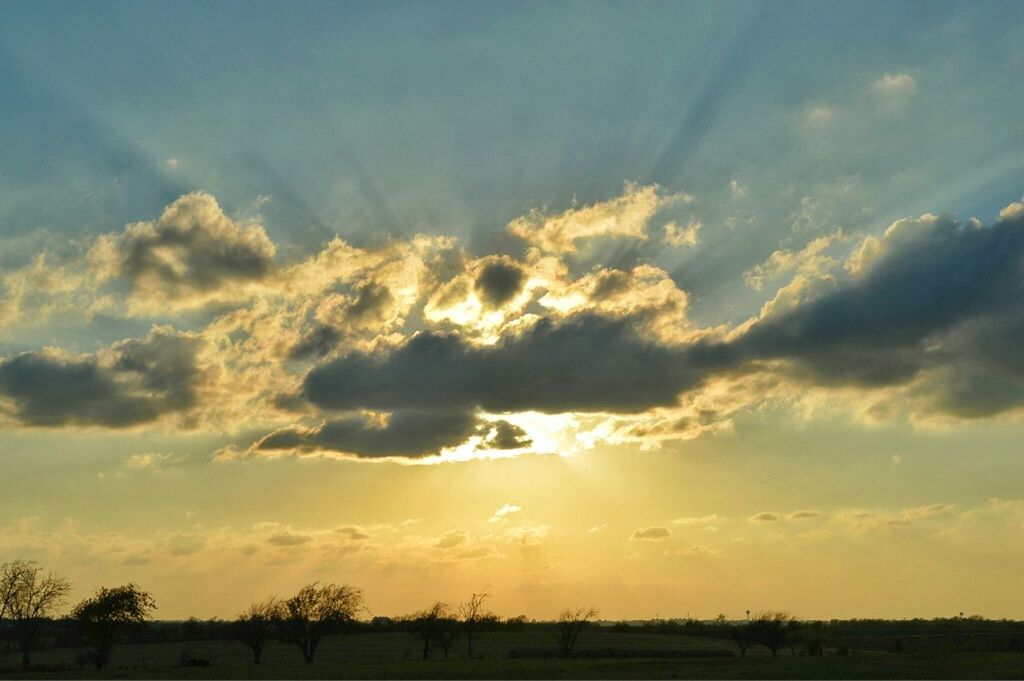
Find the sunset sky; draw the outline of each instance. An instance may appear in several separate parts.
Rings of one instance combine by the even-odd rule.
[[[4,3],[0,29],[0,560],[33,559],[73,580],[72,602],[101,586],[133,581],[154,594],[160,618],[234,616],[250,601],[319,579],[362,586],[371,614],[395,615],[487,590],[499,614],[548,618],[567,605],[596,605],[604,618],[695,617],[784,608],[803,618],[952,616],[1024,617],[1024,16],[1019,2],[480,3]]]

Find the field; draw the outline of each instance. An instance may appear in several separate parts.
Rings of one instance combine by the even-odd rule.
[[[275,641],[268,644],[261,667],[253,664],[249,650],[241,643],[229,641],[197,641],[121,644],[116,650],[110,668],[99,674],[76,660],[82,649],[51,647],[37,652],[33,659],[36,670],[27,674],[16,671],[19,659],[15,653],[0,654],[2,678],[510,678],[1024,678],[1024,654],[1009,652],[939,652],[927,654],[853,650],[847,655],[826,654],[822,657],[793,656],[788,649],[773,659],[763,647],[751,647],[746,657],[707,658],[509,659],[511,649],[538,649],[554,647],[552,640],[542,628],[526,630],[484,632],[474,646],[479,659],[467,659],[464,644],[453,648],[450,659],[421,659],[421,644],[413,635],[404,632],[364,633],[326,637],[313,664],[305,665],[297,649]],[[655,654],[668,651],[721,649],[735,652],[735,646],[726,641],[701,637],[638,633],[626,635],[595,627],[585,631],[579,643],[580,650],[647,650]],[[206,661],[210,666],[182,666],[183,658]]]

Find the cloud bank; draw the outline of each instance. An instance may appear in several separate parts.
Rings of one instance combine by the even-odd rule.
[[[644,240],[654,216],[695,199],[629,184],[621,197],[552,214],[537,211],[508,223],[508,233],[525,243],[525,253],[472,254],[451,238],[416,236],[361,249],[336,238],[308,258],[277,263],[275,247],[258,221],[229,218],[209,194],[191,193],[170,204],[158,219],[100,237],[77,260],[42,254],[28,267],[4,274],[6,307],[45,315],[61,297],[87,301],[78,314],[137,315],[141,308],[168,318],[144,337],[119,341],[93,353],[79,354],[49,347],[0,358],[0,412],[14,426],[127,428],[171,419],[200,428],[210,410],[267,434],[239,447],[251,457],[328,452],[369,459],[426,457],[461,446],[483,452],[555,451],[566,443],[558,428],[574,443],[659,442],[729,427],[731,416],[771,400],[805,403],[816,395],[841,396],[859,417],[964,420],[1016,414],[1024,405],[1024,362],[1017,348],[1024,326],[1024,207],[1010,203],[990,225],[929,214],[895,222],[881,234],[856,237],[836,231],[810,239],[804,248],[782,249],[745,273],[748,286],[769,296],[757,314],[740,323],[699,326],[687,318],[688,295],[666,271],[643,261],[580,268],[570,257],[593,239]],[[171,326],[183,309],[210,310],[209,321],[185,333]],[[677,223],[668,221],[665,231],[681,238]]]

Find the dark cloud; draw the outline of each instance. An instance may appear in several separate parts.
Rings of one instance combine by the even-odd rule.
[[[348,539],[352,541],[359,541],[369,539],[369,535],[359,528],[354,526],[344,526],[333,529],[335,533],[343,535]]]
[[[474,288],[479,298],[487,305],[491,307],[500,307],[513,298],[521,291],[526,280],[526,274],[518,264],[508,258],[492,259],[485,264],[477,276],[474,284]]]
[[[118,259],[118,274],[135,284],[157,289],[164,296],[173,296],[212,291],[231,281],[258,280],[270,274],[276,249],[261,226],[238,224],[226,216],[212,196],[198,192],[185,195],[167,207],[158,220],[130,225],[115,243]]]
[[[392,412],[385,424],[361,415],[344,417],[328,421],[315,428],[288,427],[266,435],[252,447],[257,451],[290,450],[329,450],[353,454],[362,457],[419,457],[437,453],[440,449],[461,444],[477,431],[476,417],[470,412],[440,413],[410,410]]]
[[[471,409],[479,407],[492,412],[534,410],[546,412],[589,411],[639,412],[653,406],[674,404],[678,392],[694,385],[701,375],[686,366],[679,351],[638,337],[629,319],[610,319],[586,313],[561,324],[544,318],[527,331],[488,347],[472,346],[457,336],[423,332],[386,355],[355,352],[313,368],[304,379],[302,394],[315,405],[327,409]]]
[[[155,329],[144,339],[122,341],[112,346],[106,355],[71,358],[47,351],[25,353],[0,362],[0,394],[12,404],[11,415],[23,423],[36,426],[95,425],[117,428],[150,422],[167,413],[184,411],[197,402],[196,386],[200,373],[196,363],[197,339],[165,328]]]
[[[0,363],[0,393],[13,401],[15,417],[28,425],[53,426],[69,424],[95,424],[115,427],[131,425],[152,420],[159,414],[157,408],[149,402],[136,400],[119,386],[114,373],[100,367],[94,359],[77,360],[67,359],[40,352],[28,352]]]
[[[289,351],[288,355],[289,359],[319,358],[328,354],[347,336],[361,329],[379,330],[380,323],[386,319],[394,305],[394,298],[389,288],[373,281],[367,281],[356,287],[354,298],[347,298],[332,318],[330,324],[315,323]]]
[[[661,526],[650,527],[637,529],[630,535],[630,540],[641,540],[654,541],[663,540],[669,538],[672,534],[668,527]]]
[[[487,448],[504,450],[525,448],[532,445],[532,441],[523,428],[504,420],[500,420],[488,425],[484,444]]]
[[[963,225],[948,217],[901,222],[891,228],[880,244],[880,254],[864,273],[831,292],[787,312],[759,321],[732,345],[736,361],[755,359],[784,359],[794,362],[798,375],[818,384],[870,387],[903,384],[929,370],[928,393],[920,396],[937,410],[964,417],[989,415],[1020,405],[1024,396],[1024,366],[1019,343],[1024,325],[1024,212],[1005,216],[987,228],[972,222]]]
[[[115,360],[112,367],[115,372],[137,375],[145,393],[158,399],[164,410],[182,410],[193,406],[197,400],[195,384],[198,373],[196,362],[197,340],[168,330],[152,332],[144,339],[126,340],[114,346]]]
[[[300,339],[289,351],[288,355],[290,359],[304,359],[310,357],[322,357],[329,353],[342,338],[342,334],[333,327],[321,324],[315,326]]]
[[[590,296],[592,301],[599,302],[605,300],[628,290],[630,283],[630,275],[622,270],[612,269],[607,269],[600,272],[595,278],[595,284]]]
[[[633,412],[675,403],[677,396],[716,374],[774,368],[790,378],[822,386],[853,386],[868,389],[916,383],[915,408],[970,418],[994,414],[1024,405],[1024,355],[1019,350],[1024,318],[1024,210],[1004,215],[990,227],[930,217],[896,223],[877,244],[876,255],[859,273],[840,279],[831,291],[788,310],[766,316],[731,341],[702,341],[686,347],[661,345],[638,335],[639,319],[611,319],[588,313],[560,322],[544,319],[524,332],[487,347],[474,346],[455,336],[423,332],[388,354],[353,353],[314,368],[306,377],[301,394],[315,405],[329,409],[483,409],[493,412],[528,410],[548,412],[585,411]],[[622,287],[622,278],[609,270],[594,290],[608,296]]]
[[[370,321],[382,319],[394,302],[393,296],[388,288],[376,282],[368,281],[356,287],[356,298],[346,311],[346,317],[350,320],[356,322],[370,320]]]
[[[269,537],[267,541],[272,545],[286,547],[297,546],[311,542],[314,539],[310,536],[291,532],[282,532]]]

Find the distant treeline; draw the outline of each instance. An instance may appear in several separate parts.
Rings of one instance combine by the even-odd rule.
[[[205,642],[216,641],[234,641],[238,639],[238,621],[219,618],[202,619],[193,617],[186,620],[151,620],[143,626],[126,629],[120,639],[127,643]],[[332,634],[355,635],[385,632],[400,632],[415,633],[416,625],[404,618],[376,617],[369,619],[343,622],[332,628]],[[79,648],[87,643],[86,636],[75,620],[68,618],[58,618],[49,620],[45,638],[49,648]],[[539,628],[550,626],[550,622],[541,622],[521,616],[504,619],[487,620],[480,623],[480,631],[522,631],[528,628]],[[0,620],[0,651],[12,652],[16,646],[9,636],[3,636],[3,632],[10,633],[11,625],[10,620]]]
[[[296,646],[307,663],[311,663],[324,636],[403,632],[416,639],[423,657],[449,657],[457,641],[463,642],[466,656],[474,658],[474,642],[487,632],[543,630],[551,644],[551,649],[519,649],[519,656],[632,656],[641,654],[627,640],[634,633],[730,640],[741,657],[757,646],[776,654],[815,656],[848,654],[850,650],[873,650],[893,653],[978,652],[1024,652],[1024,622],[984,619],[978,616],[931,619],[801,621],[785,611],[747,612],[744,620],[730,620],[723,614],[712,620],[662,620],[643,622],[598,622],[596,607],[565,608],[554,621],[538,622],[522,616],[502,618],[485,608],[489,593],[475,593],[453,606],[438,600],[425,609],[397,617],[371,617],[364,605],[362,590],[349,585],[312,583],[301,588],[295,595],[282,599],[273,596],[252,603],[233,620],[152,621],[151,616],[156,604],[151,595],[133,584],[101,588],[59,617],[71,584],[58,574],[45,572],[31,560],[0,564],[0,652],[21,654],[21,669],[30,669],[32,651],[47,647],[82,649],[80,662],[101,669],[108,664],[115,644],[199,641],[236,641],[251,649],[254,664],[260,664],[267,641],[277,640]],[[623,636],[624,646],[584,652],[577,645],[582,631],[594,627]],[[720,649],[684,653],[690,656],[731,654]],[[204,660],[186,660],[199,666]]]
[[[820,641],[821,645],[837,649],[916,653],[953,652],[1024,652],[1024,622],[1006,619],[992,620],[975,615],[969,617],[959,616],[946,618],[893,620],[878,619],[822,620],[794,621],[791,638],[784,645],[794,644],[806,646]],[[744,621],[730,621],[720,616],[715,620],[659,620],[644,622],[622,622],[609,625],[613,631],[625,634],[632,633],[697,636],[715,638],[742,637],[743,627],[755,627],[756,623],[748,624]]]

